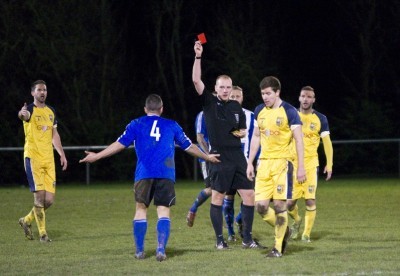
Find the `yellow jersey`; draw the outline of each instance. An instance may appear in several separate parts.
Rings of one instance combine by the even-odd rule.
[[[27,108],[31,115],[28,121],[23,121],[24,132],[25,134],[24,158],[28,157],[34,159],[44,162],[48,162],[49,161],[54,162],[54,156],[52,140],[53,136],[53,128],[57,127],[57,123],[55,114],[55,110],[51,107],[46,105],[46,106],[42,108],[36,107],[32,102]]]
[[[260,138],[261,148],[260,159],[294,159],[294,154],[292,150],[293,136],[291,126],[296,125],[302,125],[298,112],[295,108],[284,100],[278,108],[269,108],[262,104],[256,107],[254,114],[256,119],[256,127],[258,127],[260,132]]]

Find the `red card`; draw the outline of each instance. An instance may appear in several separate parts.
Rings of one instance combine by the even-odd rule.
[[[200,33],[202,34],[198,34],[198,37],[197,35],[199,42],[200,40],[201,44],[205,44],[207,41],[204,33]]]

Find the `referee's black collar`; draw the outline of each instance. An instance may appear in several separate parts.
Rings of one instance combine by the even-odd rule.
[[[232,100],[228,98],[228,100],[227,101],[223,101],[219,96],[218,94],[216,97],[218,101],[224,104],[225,104],[232,101]]]

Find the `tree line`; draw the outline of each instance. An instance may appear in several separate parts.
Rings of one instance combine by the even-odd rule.
[[[205,32],[208,40],[203,57],[203,76],[206,86],[213,87],[217,75],[228,74],[245,92],[244,108],[253,109],[261,100],[258,84],[265,75],[276,75],[282,82],[282,98],[296,106],[299,89],[305,85],[312,85],[317,91],[316,109],[328,115],[333,139],[399,138],[399,126],[396,108],[399,103],[400,73],[398,63],[398,44],[400,39],[399,2],[390,0],[385,2],[369,0],[317,2],[313,3],[274,1],[129,1],[46,1],[28,0],[24,1],[4,1],[0,3],[0,81],[4,98],[7,102],[6,107],[1,109],[2,127],[0,147],[23,146],[24,135],[22,125],[15,115],[25,102],[31,102],[30,83],[37,79],[44,79],[48,84],[48,104],[55,107],[59,121],[59,130],[64,146],[105,145],[115,141],[131,119],[143,115],[144,100],[149,93],[159,93],[165,102],[164,115],[178,121],[194,141],[194,117],[202,109],[191,82],[191,70],[194,56],[193,43],[198,33]],[[335,170],[347,173],[357,172],[367,165],[372,156],[371,166],[378,169],[377,173],[387,173],[396,168],[396,157],[389,146],[340,149],[335,152]],[[123,180],[132,178],[134,158],[130,151],[120,157],[105,161],[103,166],[93,166],[92,173],[95,179],[105,180],[117,178]],[[21,153],[0,152],[1,172],[0,184],[25,183]],[[84,180],[84,168],[76,163],[83,154],[68,152],[70,168],[67,173],[59,174],[60,181]],[[178,177],[191,177],[193,164],[190,157],[177,153]],[[355,163],[355,159],[362,161],[362,165]]]

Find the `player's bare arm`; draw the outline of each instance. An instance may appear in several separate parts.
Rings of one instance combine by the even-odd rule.
[[[293,136],[295,140],[296,149],[298,166],[297,173],[297,181],[300,183],[304,183],[306,180],[306,175],[304,167],[304,155],[303,134],[301,126],[302,125],[295,125],[297,126],[292,126],[292,130]]]
[[[206,154],[199,149],[196,145],[192,144],[186,151],[188,153],[192,155],[193,156],[201,158],[207,161],[208,162],[217,163],[221,161],[216,157],[218,157],[221,155],[217,154]]]
[[[253,181],[255,176],[253,163],[256,155],[259,149],[260,145],[260,132],[258,127],[255,127],[253,131],[253,134],[250,145],[250,151],[248,160],[246,173],[249,180]]]
[[[83,163],[84,162],[88,163],[92,163],[104,158],[111,156],[125,149],[125,146],[118,142],[114,142],[105,149],[97,153],[92,152],[88,151],[85,151],[86,157],[80,160],[79,163]]]
[[[324,169],[324,174],[326,174],[326,181],[330,180],[332,176],[333,158],[333,148],[332,144],[329,133],[328,135],[322,137],[322,140],[325,154],[326,160],[326,165]]]
[[[60,163],[62,167],[62,169],[64,172],[67,168],[68,163],[66,158],[65,153],[62,146],[61,139],[56,126],[53,129],[53,136],[52,141],[53,145],[60,157]]]

